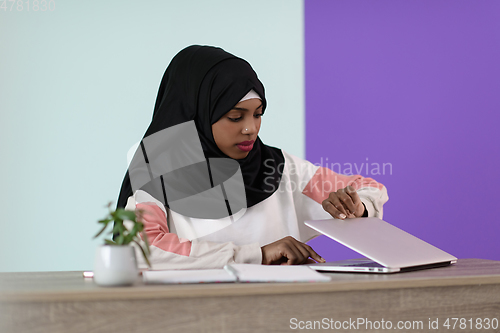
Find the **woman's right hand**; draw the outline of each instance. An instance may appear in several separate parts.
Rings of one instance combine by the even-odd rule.
[[[325,260],[320,256],[308,245],[297,240],[290,236],[284,238],[277,241],[261,247],[262,253],[262,264],[269,265],[295,265],[307,263],[312,263],[315,262],[307,258],[310,257],[318,262],[325,262]]]

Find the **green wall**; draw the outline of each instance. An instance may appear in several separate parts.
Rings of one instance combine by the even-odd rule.
[[[109,201],[115,202],[127,164],[126,153],[131,146],[141,138],[149,123],[161,77],[171,58],[181,49],[194,43],[219,46],[249,61],[266,87],[268,108],[263,120],[261,137],[265,143],[282,148],[295,155],[304,157],[304,105],[303,4],[301,0],[271,1],[201,1],[55,1],[54,11],[17,10],[16,6],[0,12],[0,184],[1,220],[0,271],[92,270],[95,247],[102,242],[91,238],[98,229],[96,221],[106,214],[105,204]]]

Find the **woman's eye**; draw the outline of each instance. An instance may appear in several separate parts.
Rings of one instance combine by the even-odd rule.
[[[259,114],[254,115],[255,118],[259,118],[264,115],[261,113]]]
[[[228,118],[230,121],[237,122],[242,119],[242,117],[234,118],[232,118],[228,117]]]

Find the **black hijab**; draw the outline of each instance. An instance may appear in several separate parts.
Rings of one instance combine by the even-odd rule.
[[[228,157],[217,147],[212,134],[211,126],[234,107],[252,88],[261,98],[264,112],[267,104],[265,98],[264,87],[248,62],[229,53],[220,48],[206,46],[192,45],[180,51],[172,60],[166,70],[159,88],[152,120],[143,138],[170,127],[189,121],[194,120],[205,158]],[[239,164],[245,186],[247,207],[250,207],[266,199],[276,191],[280,182],[284,164],[284,158],[281,150],[263,144],[258,136],[252,149],[245,159],[236,160]],[[122,184],[118,200],[117,207],[125,207],[128,197],[132,195],[132,189],[128,169]]]

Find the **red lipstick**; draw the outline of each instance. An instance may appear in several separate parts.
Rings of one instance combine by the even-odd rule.
[[[244,141],[237,144],[237,147],[241,150],[247,152],[251,151],[253,147],[254,141],[255,140],[250,140],[252,141]]]

